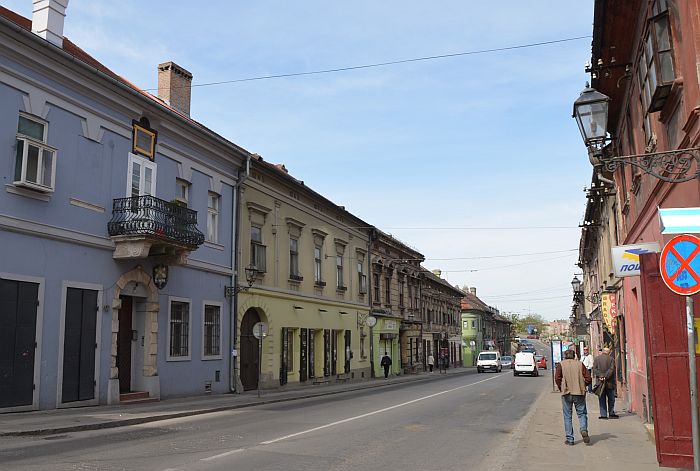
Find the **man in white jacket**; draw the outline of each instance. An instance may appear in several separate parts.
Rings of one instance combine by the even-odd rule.
[[[583,354],[580,360],[591,375],[592,371],[594,360],[593,356],[589,353],[589,347],[584,347]],[[592,393],[592,384],[590,382],[587,386],[588,393]]]

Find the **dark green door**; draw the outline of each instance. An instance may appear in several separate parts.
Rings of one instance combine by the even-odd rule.
[[[0,407],[9,407],[29,405],[33,404],[34,379],[34,370],[36,343],[36,328],[39,284],[19,281],[0,279]]]
[[[94,399],[95,381],[96,318],[98,314],[97,291],[93,290],[73,288],[68,288],[66,295],[65,325],[63,367],[62,402],[82,401]]]

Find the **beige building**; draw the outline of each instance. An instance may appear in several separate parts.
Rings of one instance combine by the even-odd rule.
[[[246,285],[246,267],[252,287],[239,292],[236,301],[236,341],[238,389],[244,390],[281,387],[288,383],[331,382],[370,377],[369,339],[366,321],[369,309],[368,274],[370,226],[366,223],[312,190],[290,175],[283,165],[272,165],[255,155],[251,161],[251,172],[242,186],[239,204],[240,211],[238,261],[239,285]],[[268,335],[261,340],[254,335],[253,326],[258,322],[264,322],[268,328]]]

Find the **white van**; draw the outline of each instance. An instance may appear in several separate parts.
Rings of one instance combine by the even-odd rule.
[[[502,369],[500,351],[484,351],[479,353],[477,360],[477,372],[481,373],[485,371],[492,371],[501,372]]]
[[[515,354],[514,367],[513,373],[515,377],[521,374],[526,374],[534,376],[539,376],[539,371],[534,357],[534,353],[522,351]]]

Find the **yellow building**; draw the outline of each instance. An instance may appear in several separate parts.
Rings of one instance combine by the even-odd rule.
[[[238,204],[240,214],[237,259],[238,284],[246,286],[246,267],[251,287],[238,292],[234,303],[236,344],[234,348],[237,390],[277,388],[289,383],[311,383],[355,380],[370,377],[369,330],[366,324],[369,308],[367,277],[369,258],[369,225],[293,178],[283,165],[271,165],[255,154],[251,160],[251,172],[242,184]],[[257,339],[252,327],[258,322],[266,323],[268,333],[262,340]]]

